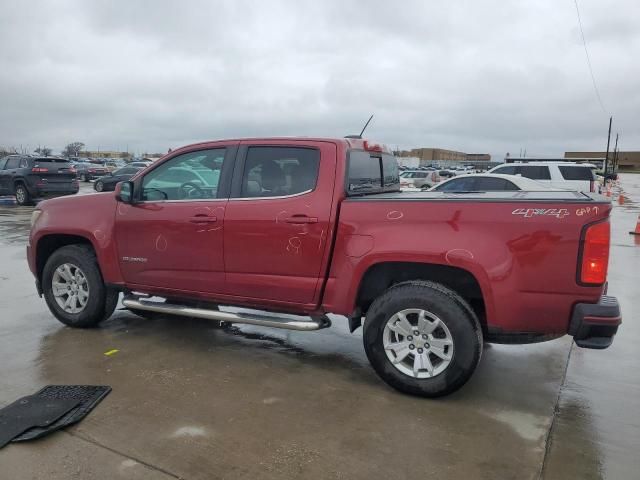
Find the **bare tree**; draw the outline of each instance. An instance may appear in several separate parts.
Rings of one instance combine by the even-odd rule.
[[[47,157],[52,154],[52,149],[47,147],[39,147],[34,150],[34,153]]]
[[[4,156],[17,153],[17,151],[16,147],[8,147],[0,146],[0,158],[4,157]]]
[[[65,157],[77,157],[85,146],[85,144],[81,142],[73,142],[69,144],[62,150],[62,155]]]

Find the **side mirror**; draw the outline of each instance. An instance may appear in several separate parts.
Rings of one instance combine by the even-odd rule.
[[[116,200],[123,203],[132,204],[133,202],[133,196],[134,186],[133,182],[129,181],[120,182],[116,185],[115,190],[115,194]]]

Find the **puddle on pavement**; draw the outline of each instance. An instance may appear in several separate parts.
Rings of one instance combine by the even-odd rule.
[[[34,207],[27,207],[0,205],[0,244],[12,245],[19,244],[25,244],[29,236],[30,224],[30,217]]]

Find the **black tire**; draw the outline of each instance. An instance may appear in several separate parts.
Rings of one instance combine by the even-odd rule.
[[[63,247],[57,250],[50,256],[45,265],[42,277],[42,285],[46,302],[51,312],[59,321],[68,326],[78,328],[85,328],[94,327],[111,316],[117,305],[119,292],[105,286],[93,249],[89,245],[78,244]],[[70,263],[80,268],[87,280],[89,287],[89,297],[83,310],[78,313],[70,313],[63,310],[57,303],[53,293],[52,281],[56,268],[66,263]]]
[[[28,191],[28,190],[24,184],[20,182],[16,184],[15,189],[16,203],[21,206],[25,206],[32,205],[33,201]]]
[[[483,344],[481,327],[475,314],[467,302],[452,290],[438,283],[427,281],[411,281],[398,284],[390,288],[374,301],[368,310],[364,324],[363,335],[364,346],[368,358],[375,371],[384,381],[401,392],[424,397],[437,397],[449,394],[463,386],[474,372],[480,360]],[[388,320],[397,313],[406,309],[420,309],[433,313],[447,326],[453,341],[453,355],[448,366],[440,373],[428,378],[416,378],[400,371],[388,358],[384,348],[383,339],[384,330]]]
[[[104,185],[102,181],[97,181],[94,185],[94,189],[98,192],[103,192],[104,190]]]

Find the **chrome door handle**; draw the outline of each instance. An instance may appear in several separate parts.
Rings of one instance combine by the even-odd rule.
[[[198,224],[199,223],[216,223],[217,221],[217,217],[213,216],[201,215],[196,215],[189,220],[191,221],[189,222]]]
[[[286,223],[297,224],[311,224],[318,223],[318,218],[316,217],[311,217],[304,215],[293,215],[293,216],[286,218],[285,221]]]

